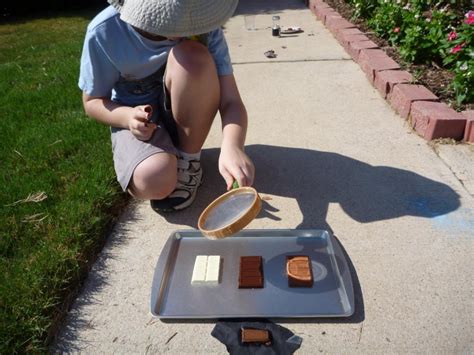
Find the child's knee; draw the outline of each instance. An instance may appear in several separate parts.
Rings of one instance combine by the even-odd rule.
[[[129,186],[129,191],[131,195],[137,198],[150,200],[152,199],[156,200],[160,200],[165,198],[171,194],[174,190],[176,186],[176,180],[171,179],[167,181],[166,180],[149,178],[134,174],[134,176]]]
[[[163,199],[170,195],[175,189],[177,181],[177,171],[176,162],[172,160],[168,162],[164,161],[157,162],[151,160],[157,160],[150,157],[140,164],[134,171],[129,187],[130,192],[134,197],[144,199]],[[146,161],[150,159],[151,161]]]
[[[188,75],[196,76],[209,73],[209,70],[215,70],[215,65],[211,55],[206,47],[197,41],[186,40],[173,48],[171,51],[168,61],[167,69],[168,73],[173,70],[180,68],[184,69]]]

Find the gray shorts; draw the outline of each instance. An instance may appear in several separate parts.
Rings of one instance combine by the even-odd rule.
[[[157,104],[153,108],[153,121],[157,123],[158,127],[149,141],[142,141],[136,138],[128,129],[116,128],[111,128],[111,137],[114,165],[118,181],[124,191],[126,191],[136,168],[142,161],[155,154],[165,152],[178,155],[177,147],[177,134],[175,122],[171,110],[171,104],[169,99],[169,95],[163,85],[163,90]]]

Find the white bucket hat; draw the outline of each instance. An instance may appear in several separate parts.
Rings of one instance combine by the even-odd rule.
[[[233,14],[238,4],[238,0],[108,0],[108,2],[116,8],[120,14],[120,18],[131,25],[149,33],[167,37],[183,37],[206,33],[218,28],[226,22]]]

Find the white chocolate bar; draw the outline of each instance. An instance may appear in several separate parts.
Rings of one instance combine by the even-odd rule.
[[[218,255],[211,255],[209,256],[208,257],[207,263],[206,278],[206,283],[209,283],[216,284],[219,282],[220,262],[220,256]]]
[[[209,256],[203,255],[196,256],[192,277],[191,284],[195,284],[204,283],[206,280],[206,273],[208,257]]]

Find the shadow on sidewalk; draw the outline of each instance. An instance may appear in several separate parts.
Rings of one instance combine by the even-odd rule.
[[[324,229],[332,231],[326,220],[329,204],[338,203],[348,216],[361,223],[366,223],[392,219],[404,216],[413,216],[427,218],[434,218],[454,211],[460,206],[459,195],[447,185],[427,178],[410,171],[386,166],[374,166],[336,153],[297,148],[282,147],[266,145],[251,145],[246,147],[246,151],[256,166],[256,177],[254,186],[261,195],[272,195],[296,199],[303,218],[296,229]],[[199,214],[210,202],[225,191],[225,184],[217,169],[219,149],[208,149],[203,152],[204,181],[196,201],[192,207],[179,213],[164,215],[168,222],[196,227]],[[271,206],[271,202],[264,201],[263,210],[257,218],[268,218],[279,220],[278,211]],[[290,220],[289,227],[293,225]]]

